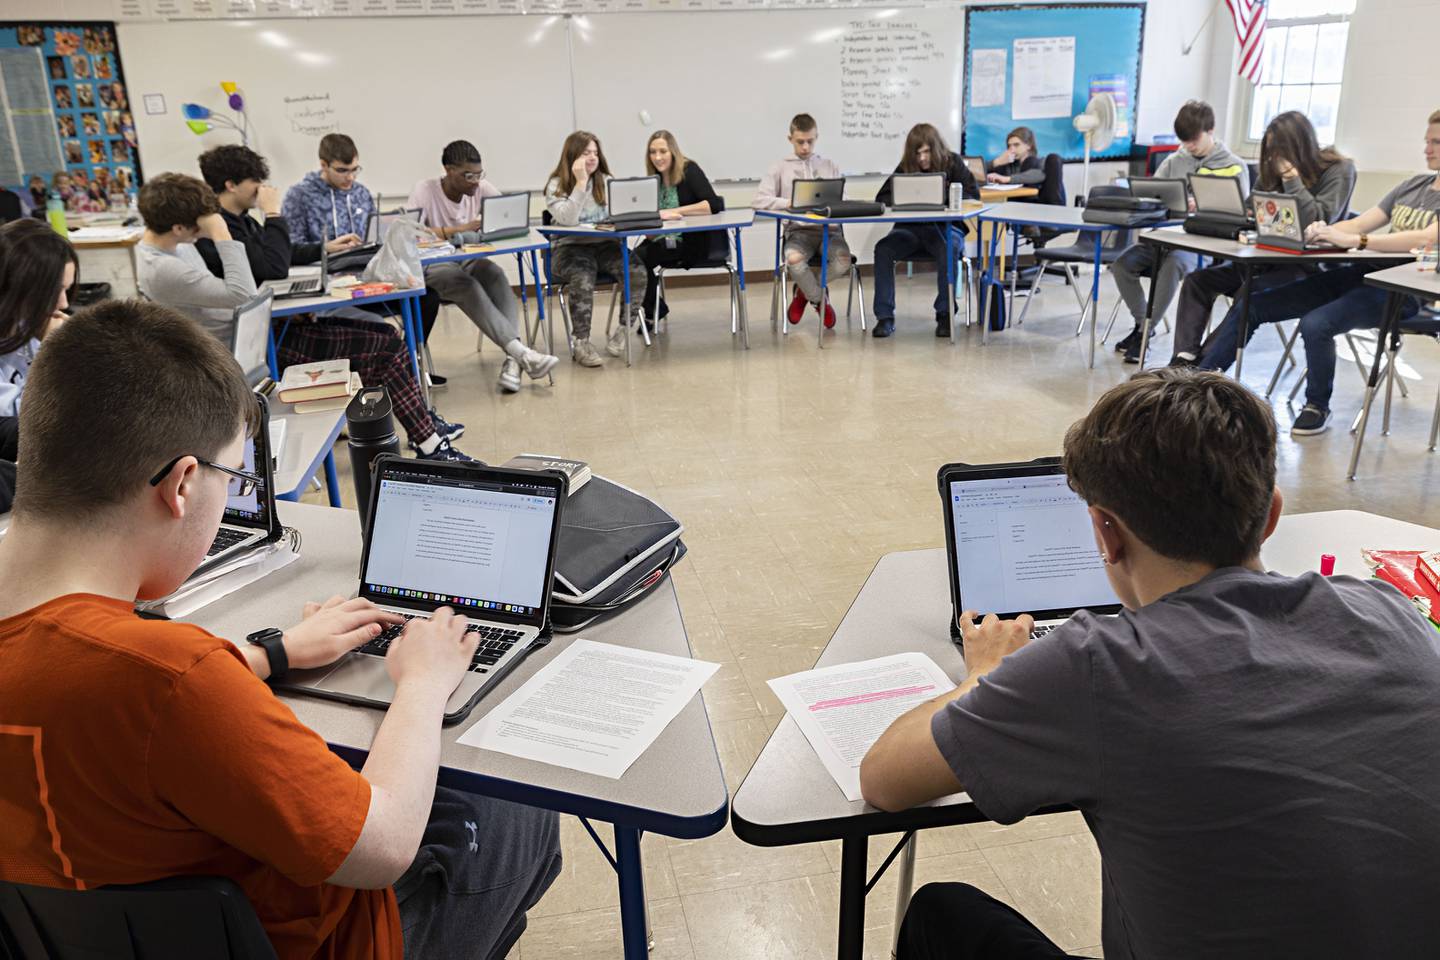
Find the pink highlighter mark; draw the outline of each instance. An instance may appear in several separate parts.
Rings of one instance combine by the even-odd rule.
[[[834,708],[878,701],[928,692],[935,689],[934,685],[918,685],[913,686],[880,691],[823,701],[819,701],[809,706],[809,711],[814,712]]]

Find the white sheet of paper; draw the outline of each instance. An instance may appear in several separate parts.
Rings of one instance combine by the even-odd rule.
[[[977,49],[972,52],[971,95],[970,106],[975,107],[999,106],[1004,104],[1006,84],[1007,51],[1003,48],[997,49]]]
[[[458,739],[462,744],[616,779],[646,750],[717,669],[719,664],[578,639]]]
[[[1012,117],[1017,120],[1066,117],[1071,115],[1074,84],[1075,36],[1067,37],[1021,38],[1013,41],[1014,55]]]
[[[848,800],[860,800],[859,766],[866,752],[897,717],[924,701],[954,688],[954,683],[929,657],[919,653],[906,653],[807,671],[767,681],[806,737]]]

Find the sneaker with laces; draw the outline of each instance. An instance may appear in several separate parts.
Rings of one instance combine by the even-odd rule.
[[[443,438],[452,441],[460,438],[465,433],[465,425],[461,423],[450,422],[432,408],[430,412],[435,432]]]
[[[803,318],[805,309],[808,304],[808,300],[798,286],[794,288],[794,294],[788,309],[787,316],[788,320],[792,325],[800,323]]]
[[[583,367],[597,368],[603,366],[604,361],[592,343],[587,339],[580,339],[575,342],[572,360]]]
[[[538,380],[547,376],[558,362],[558,357],[541,353],[527,347],[519,360],[520,365],[526,376],[533,380]]]
[[[455,448],[448,439],[442,438],[436,448],[428,454],[422,453],[417,453],[417,459],[431,461],[473,462],[474,459]]]
[[[1198,358],[1177,354],[1170,361],[1168,365],[1171,367],[1182,368],[1194,368],[1198,366],[1199,362]]]
[[[512,357],[506,357],[502,364],[498,381],[499,388],[504,392],[513,393],[520,391],[520,363]]]
[[[1306,436],[1319,434],[1327,430],[1330,417],[1330,411],[1311,404],[1306,404],[1292,426],[1292,435],[1299,436]]]
[[[448,378],[437,373],[426,371],[425,375],[429,386],[433,388],[444,388],[448,383]]]
[[[608,354],[613,357],[622,357],[625,352],[626,328],[622,325],[617,325],[608,338],[605,349]]]

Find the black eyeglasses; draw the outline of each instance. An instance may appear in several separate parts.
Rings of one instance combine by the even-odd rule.
[[[228,467],[218,463],[195,457],[198,463],[215,469],[231,477],[232,496],[246,497],[265,481],[261,475]],[[185,455],[176,457],[148,481],[151,486],[157,486],[174,468]]]

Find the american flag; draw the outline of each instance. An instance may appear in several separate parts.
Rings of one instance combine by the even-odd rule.
[[[1264,38],[1267,19],[1267,0],[1225,0],[1233,20],[1240,48],[1240,61],[1238,74],[1258,85],[1263,74],[1264,58]]]

